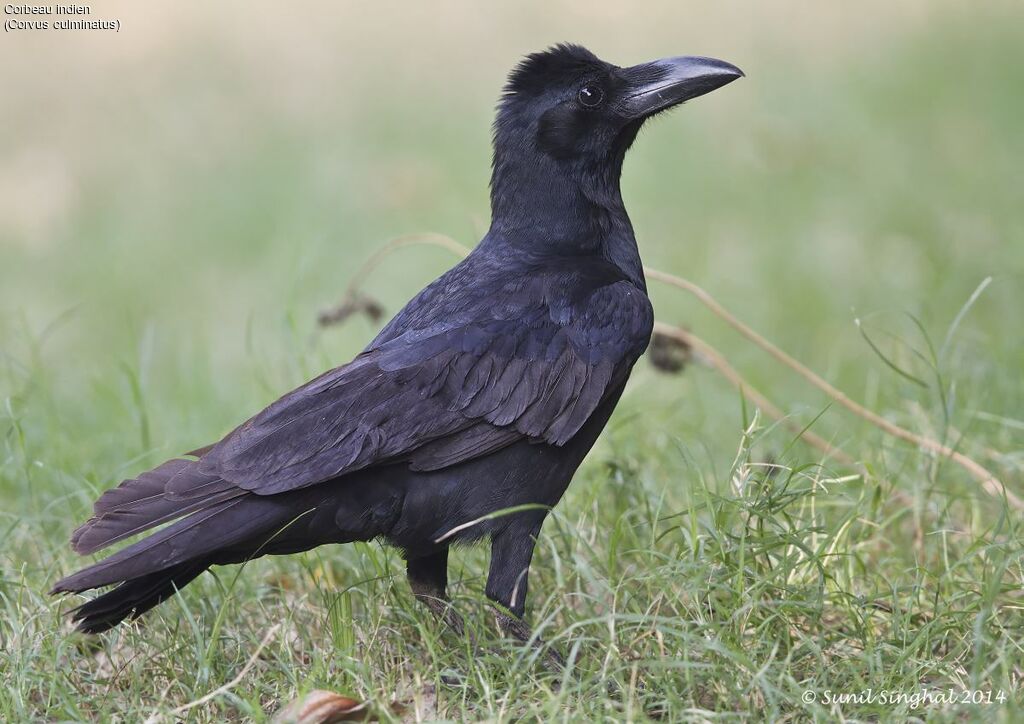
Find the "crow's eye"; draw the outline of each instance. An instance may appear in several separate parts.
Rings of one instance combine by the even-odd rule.
[[[581,105],[590,108],[594,108],[600,105],[604,99],[604,93],[601,87],[595,83],[588,83],[579,90],[578,95],[578,99]]]

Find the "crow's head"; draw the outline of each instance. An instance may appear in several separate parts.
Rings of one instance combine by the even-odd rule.
[[[495,128],[496,156],[506,151],[529,154],[534,151],[563,163],[589,166],[619,162],[645,120],[662,111],[714,90],[742,76],[742,71],[727,62],[703,57],[674,57],[628,67],[619,67],[603,61],[579,45],[558,45],[546,51],[529,55],[512,71],[499,105]]]

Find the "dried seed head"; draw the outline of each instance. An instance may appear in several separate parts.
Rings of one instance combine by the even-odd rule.
[[[381,321],[385,313],[383,305],[373,297],[357,290],[336,307],[322,311],[318,316],[318,324],[323,327],[339,324],[356,314],[362,314],[375,324]]]
[[[672,374],[680,374],[692,358],[692,349],[688,344],[676,338],[660,333],[656,331],[653,335],[648,351],[648,357],[650,362],[657,370]]]

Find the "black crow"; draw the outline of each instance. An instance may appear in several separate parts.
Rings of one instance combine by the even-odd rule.
[[[294,553],[325,544],[382,539],[403,551],[412,592],[449,625],[461,631],[461,620],[446,602],[446,565],[450,545],[489,538],[492,555],[486,589],[505,632],[526,642],[531,635],[523,620],[528,570],[539,530],[609,418],[632,368],[651,338],[653,317],[635,237],[618,188],[623,158],[647,117],[722,86],[743,75],[734,65],[705,57],[675,57],[628,67],[612,66],[578,45],[562,45],[528,56],[512,71],[496,112],[491,190],[492,224],[472,253],[414,297],[355,359],[288,393],[216,443],[167,462],[104,493],[95,504],[93,517],[72,534],[72,547],[86,555],[162,524],[170,525],[57,583],[53,592],[77,592],[117,584],[71,613],[81,631],[99,633],[162,602],[212,565],[239,563],[260,555]]]

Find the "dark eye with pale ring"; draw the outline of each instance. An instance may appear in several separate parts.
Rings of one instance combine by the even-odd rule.
[[[595,83],[588,83],[579,90],[578,97],[580,104],[588,108],[595,108],[603,102],[604,98],[604,92],[600,86]]]

